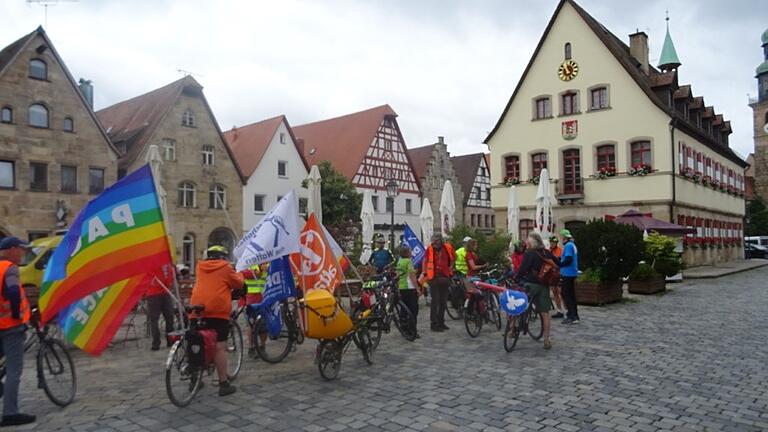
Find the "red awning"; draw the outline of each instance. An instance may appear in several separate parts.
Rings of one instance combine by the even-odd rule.
[[[631,209],[626,212],[615,217],[614,222],[632,225],[643,231],[652,232],[657,232],[666,235],[675,235],[696,234],[696,229],[682,226],[672,223],[657,219],[633,209]]]

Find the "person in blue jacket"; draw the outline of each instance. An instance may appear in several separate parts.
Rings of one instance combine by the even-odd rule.
[[[575,281],[578,274],[578,251],[572,235],[569,230],[564,229],[559,232],[562,238],[563,250],[560,260],[560,271],[562,282],[562,299],[565,304],[567,312],[566,316],[562,323],[568,325],[577,324],[580,322],[575,294]]]

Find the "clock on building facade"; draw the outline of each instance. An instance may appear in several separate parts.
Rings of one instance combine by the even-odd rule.
[[[563,81],[569,81],[575,78],[578,74],[579,68],[577,63],[573,60],[567,59],[559,66],[558,71],[558,77]]]

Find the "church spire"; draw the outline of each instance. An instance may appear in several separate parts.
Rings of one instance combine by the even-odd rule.
[[[666,23],[666,34],[658,66],[664,72],[677,69],[681,64],[678,58],[669,30],[669,16],[667,10]]]

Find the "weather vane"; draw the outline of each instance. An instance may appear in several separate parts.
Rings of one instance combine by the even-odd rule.
[[[48,7],[61,3],[66,2],[79,2],[79,0],[26,0],[27,4],[36,4],[44,7],[44,26],[47,27]]]
[[[202,75],[188,71],[183,69],[177,68],[177,72],[184,74],[184,76],[190,76],[203,77]]]

